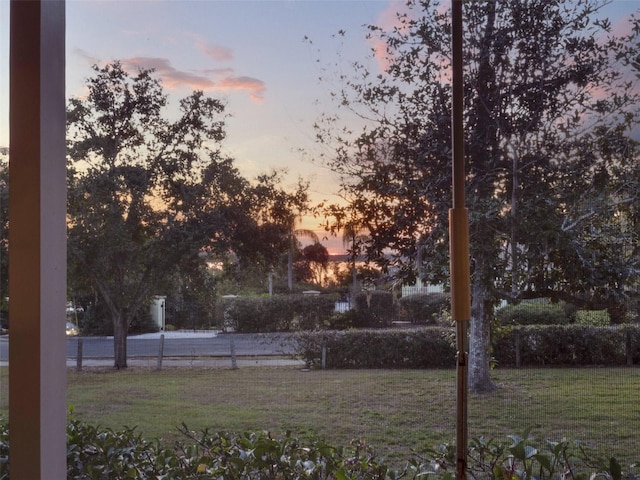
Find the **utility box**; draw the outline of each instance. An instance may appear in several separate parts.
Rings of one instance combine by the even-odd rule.
[[[160,331],[165,331],[166,321],[165,314],[166,296],[154,296],[150,305],[150,311],[151,317],[154,322],[158,327]]]

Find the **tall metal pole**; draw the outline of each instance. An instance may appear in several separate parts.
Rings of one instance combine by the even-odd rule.
[[[465,168],[463,115],[464,109],[463,72],[463,21],[462,12],[463,0],[452,0],[452,157],[452,172],[453,208],[449,210],[450,264],[452,317],[457,327],[456,444],[457,451],[456,476],[458,480],[466,479],[467,465],[467,398],[468,382],[467,378],[468,368],[468,332],[471,315],[470,302],[469,237],[468,212],[465,206]]]

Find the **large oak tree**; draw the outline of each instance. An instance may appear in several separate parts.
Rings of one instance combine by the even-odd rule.
[[[494,389],[489,367],[490,326],[495,305],[502,299],[516,302],[524,298],[545,296],[603,308],[620,303],[639,269],[637,226],[631,220],[639,210],[640,172],[637,144],[629,134],[638,120],[639,103],[632,76],[624,76],[637,61],[638,31],[615,37],[607,20],[598,17],[603,0],[507,0],[464,3],[465,134],[467,169],[467,197],[470,214],[472,297],[469,386],[475,393]],[[430,282],[445,282],[448,276],[447,212],[451,205],[451,156],[450,13],[434,0],[408,1],[390,31],[371,25],[370,38],[384,45],[386,68],[376,75],[363,62],[352,65],[356,73],[342,76],[343,89],[334,96],[357,122],[343,125],[339,114],[319,123],[318,138],[339,145],[329,164],[344,176],[343,187],[347,205],[332,206],[333,229],[341,229],[340,219],[355,218],[370,234],[358,247],[370,258],[409,277],[417,275]]]
[[[300,185],[293,194],[282,190],[278,175],[266,175],[252,183],[241,176],[231,160],[220,152],[220,143],[224,137],[224,104],[197,91],[180,101],[179,113],[171,120],[162,86],[149,69],[129,74],[118,61],[102,67],[94,67],[94,76],[87,80],[88,96],[70,100],[68,108],[68,172],[69,278],[74,290],[92,289],[107,310],[114,327],[115,368],[127,367],[126,338],[132,319],[146,309],[151,295],[174,290],[176,285],[197,277],[207,254],[221,256],[233,254],[247,264],[287,252],[288,244],[281,232],[289,227],[275,218],[262,218],[261,213],[277,195],[280,209],[294,208],[293,203],[306,199],[305,185]]]

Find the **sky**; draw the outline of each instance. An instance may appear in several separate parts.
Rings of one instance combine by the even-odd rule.
[[[251,178],[273,168],[286,168],[291,186],[300,176],[311,182],[310,192],[314,203],[324,200],[337,200],[338,180],[329,170],[314,162],[323,150],[315,141],[314,124],[322,113],[332,108],[329,98],[336,81],[336,70],[347,69],[350,61],[366,59],[374,45],[366,39],[366,24],[387,25],[403,2],[394,0],[66,0],[67,37],[67,97],[85,95],[85,78],[92,75],[91,66],[117,59],[134,71],[137,66],[156,69],[173,106],[195,89],[225,101],[228,118],[223,151],[236,160],[236,165],[246,177]],[[8,42],[9,0],[0,1],[0,148],[8,146]],[[614,0],[605,12],[614,22],[633,12],[640,12],[640,0]],[[341,239],[322,242],[335,254],[341,247]],[[318,220],[306,219],[304,228],[317,228]],[[373,60],[369,67],[375,72],[379,67]]]
[[[285,168],[292,188],[299,176],[308,180],[313,201],[336,200],[337,178],[327,169],[314,164],[312,160],[318,153],[313,125],[323,111],[331,86],[318,80],[325,66],[333,61],[339,49],[346,59],[364,58],[372,47],[365,39],[364,25],[378,22],[391,2],[378,0],[117,0],[67,0],[66,9],[66,83],[67,97],[85,95],[85,79],[92,75],[91,66],[117,59],[134,72],[137,66],[156,69],[173,106],[195,89],[203,90],[205,94],[224,100],[227,114],[227,137],[222,145],[224,152],[233,157],[242,173],[249,179],[273,168]],[[0,80],[0,147],[8,146],[8,75],[5,61]],[[1,59],[8,59],[8,0],[0,0]],[[348,31],[354,43],[343,44],[345,37],[336,34],[341,30]],[[307,219],[302,227],[315,229],[320,221]]]

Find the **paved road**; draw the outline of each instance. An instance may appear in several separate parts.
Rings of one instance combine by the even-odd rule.
[[[291,346],[286,343],[288,336],[284,334],[247,334],[227,333],[223,334],[178,332],[167,332],[164,341],[164,357],[230,357],[233,342],[235,349],[235,355],[240,356],[275,356],[288,355],[293,353]],[[157,358],[160,346],[160,333],[155,335],[129,336],[127,348],[129,358],[153,357]],[[84,359],[94,359],[113,358],[113,337],[82,337],[82,355]],[[72,337],[67,339],[67,358],[76,358],[80,337]],[[8,336],[1,336],[0,341],[0,361],[8,361]]]

